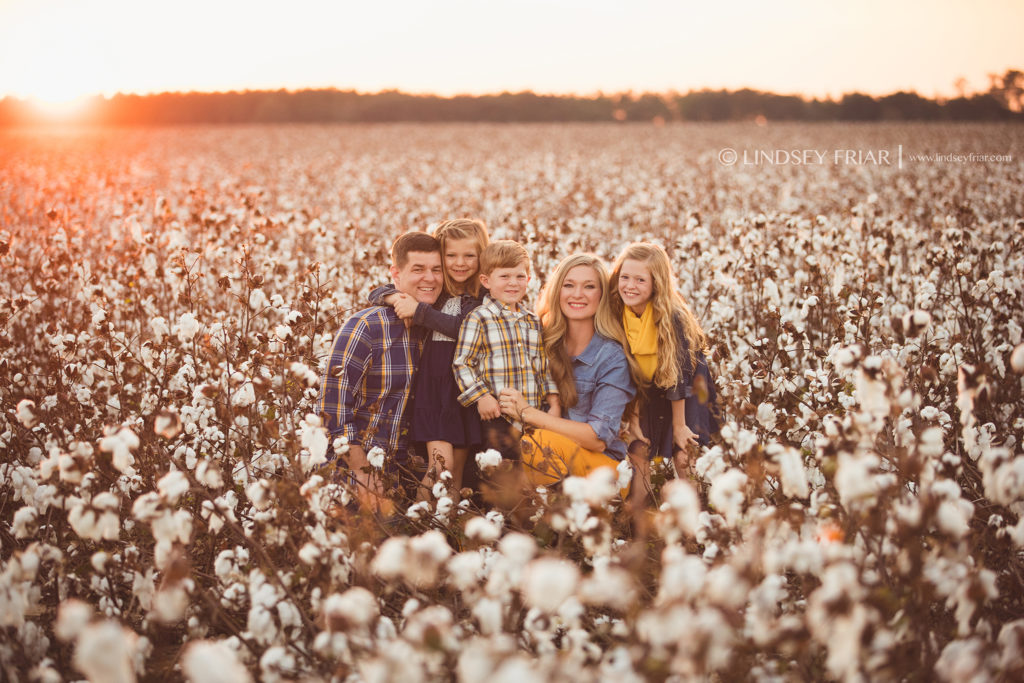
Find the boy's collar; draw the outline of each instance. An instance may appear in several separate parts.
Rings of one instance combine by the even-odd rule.
[[[492,303],[494,308],[500,311],[507,311],[516,314],[521,314],[527,311],[522,305],[522,300],[512,305],[505,304],[499,301],[489,294],[486,295],[486,300]]]

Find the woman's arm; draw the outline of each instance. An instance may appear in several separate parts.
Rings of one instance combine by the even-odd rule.
[[[574,441],[581,447],[590,451],[603,452],[606,447],[605,442],[599,438],[594,430],[589,424],[555,416],[541,410],[528,405],[525,399],[518,390],[510,388],[503,388],[499,397],[501,409],[503,413],[527,425],[540,429],[546,429],[562,435]]]

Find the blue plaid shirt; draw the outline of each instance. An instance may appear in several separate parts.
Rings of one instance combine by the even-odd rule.
[[[404,460],[408,446],[408,423],[406,410],[411,396],[415,371],[422,350],[423,332],[416,328],[408,328],[389,306],[375,306],[358,312],[348,319],[335,337],[326,372],[323,378],[317,408],[332,438],[343,435],[350,443],[360,445],[367,451],[378,445],[388,453]]]

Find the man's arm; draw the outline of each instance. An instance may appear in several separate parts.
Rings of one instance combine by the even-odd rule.
[[[346,321],[334,340],[326,372],[323,378],[318,403],[318,409],[332,437],[345,435],[350,445],[358,444],[358,435],[354,420],[357,391],[370,360],[372,346],[368,326],[364,319],[353,317]]]

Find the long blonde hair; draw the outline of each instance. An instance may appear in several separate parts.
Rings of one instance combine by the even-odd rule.
[[[432,234],[440,243],[442,262],[449,242],[462,239],[472,239],[476,242],[478,258],[490,241],[486,225],[482,220],[461,218],[443,221],[434,230]],[[463,284],[464,292],[478,297],[480,288],[479,276],[479,259],[478,262],[478,272]],[[446,268],[442,268],[445,292],[450,296],[454,296],[458,290],[458,286],[451,277]]]
[[[624,345],[625,336],[621,325],[617,323],[609,304],[609,280],[606,267],[596,255],[586,253],[566,257],[559,263],[544,287],[539,297],[536,310],[543,327],[543,340],[551,374],[558,388],[561,405],[566,409],[574,406],[578,399],[571,359],[566,346],[568,322],[560,307],[560,292],[569,271],[578,266],[587,266],[595,271],[601,290],[601,294],[594,322],[595,332]],[[627,352],[631,366],[635,363]]]
[[[676,337],[673,320],[676,316],[681,320],[688,347],[690,367],[696,370],[697,354],[707,348],[707,338],[692,310],[680,293],[667,253],[660,245],[643,242],[629,244],[615,261],[609,283],[610,290],[609,303],[617,325],[622,329],[622,316],[625,305],[618,291],[618,280],[624,260],[635,260],[644,264],[650,272],[652,284],[651,302],[658,334],[657,366],[652,379],[653,384],[662,388],[672,387],[678,382],[680,370],[677,360],[680,342]],[[639,386],[646,384],[641,376],[633,375]],[[628,356],[632,359],[628,345],[624,345]],[[631,363],[631,368],[637,367]]]

